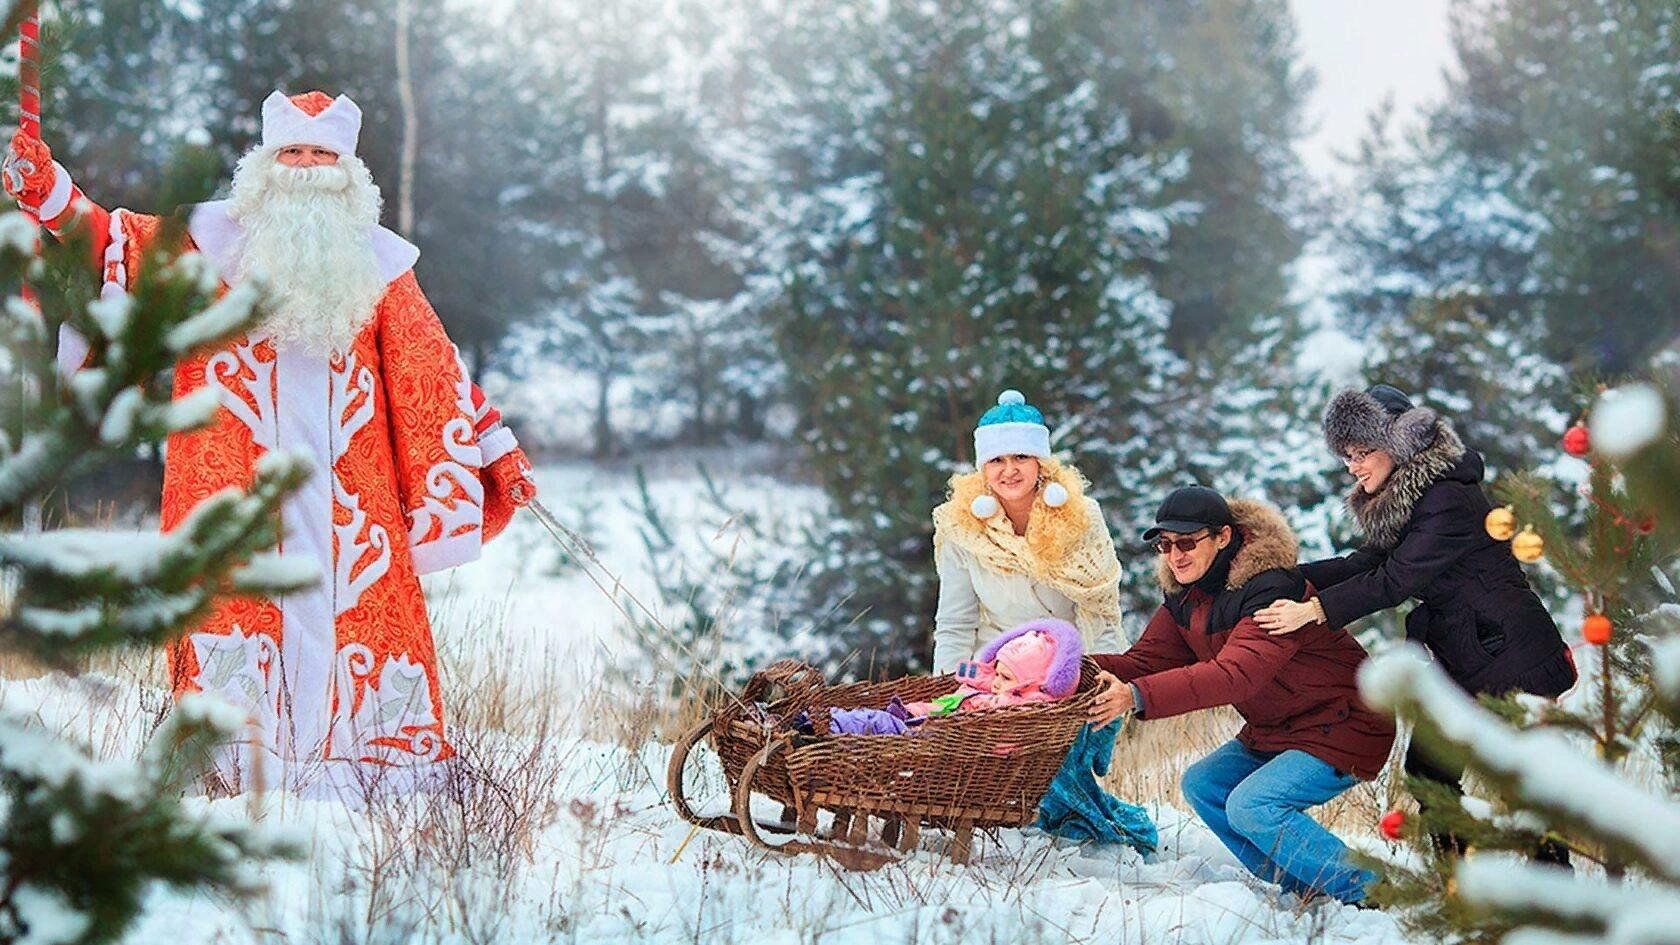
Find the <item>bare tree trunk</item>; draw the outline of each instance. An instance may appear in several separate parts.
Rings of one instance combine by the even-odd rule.
[[[411,0],[396,0],[396,62],[402,121],[402,138],[399,165],[397,209],[397,229],[403,236],[412,238],[414,226],[414,177],[418,143],[418,118],[414,93],[410,49],[412,6]]]
[[[614,374],[609,370],[603,370],[597,374],[597,392],[596,413],[594,427],[594,457],[603,459],[612,456],[616,447],[611,426],[610,409],[610,389]]]

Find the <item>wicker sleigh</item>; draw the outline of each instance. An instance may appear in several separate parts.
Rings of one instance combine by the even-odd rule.
[[[784,659],[753,676],[738,698],[684,736],[675,747],[668,770],[668,790],[680,817],[697,826],[742,835],[758,846],[784,853],[817,852],[853,869],[873,869],[915,850],[922,826],[953,831],[948,855],[956,863],[967,863],[974,829],[1026,826],[1036,820],[1038,805],[1086,718],[1094,695],[1096,665],[1084,658],[1076,694],[1055,702],[1003,708],[931,720],[909,736],[828,735],[829,708],[883,707],[896,695],[906,702],[925,701],[957,690],[956,676],[919,677],[828,687],[814,667]],[[724,767],[733,803],[730,815],[697,815],[684,792],[684,769],[694,746],[708,739]],[[801,736],[783,722],[764,719],[753,707],[762,702],[779,721],[806,710],[818,734]],[[751,815],[751,798],[756,792],[782,804],[780,822],[760,822]],[[833,823],[820,835],[818,813],[830,811]],[[792,839],[771,843],[765,833],[797,835]],[[878,835],[870,834],[871,817],[882,821]]]

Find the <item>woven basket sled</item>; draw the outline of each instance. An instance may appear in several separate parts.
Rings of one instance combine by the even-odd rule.
[[[681,818],[697,826],[742,835],[755,845],[787,854],[811,852],[827,855],[848,869],[873,869],[915,850],[922,826],[951,831],[950,860],[967,863],[974,829],[1027,826],[1035,821],[1039,804],[1086,719],[1094,697],[1097,666],[1086,657],[1076,694],[1054,702],[993,709],[929,720],[912,735],[829,735],[829,708],[883,708],[895,695],[905,702],[926,701],[955,691],[960,684],[954,675],[905,678],[828,687],[814,667],[785,659],[755,674],[737,698],[678,740],[667,771],[669,794]],[[697,815],[684,792],[684,769],[695,746],[707,739],[723,764],[733,805],[730,815]],[[752,817],[751,798],[756,792],[782,804],[780,822],[760,822]],[[798,734],[786,720],[806,710],[816,735]],[[833,823],[819,835],[818,813],[830,811]],[[795,834],[793,839],[770,843],[764,834]],[[871,817],[881,821],[879,833],[871,835]],[[755,709],[763,703],[772,719]]]

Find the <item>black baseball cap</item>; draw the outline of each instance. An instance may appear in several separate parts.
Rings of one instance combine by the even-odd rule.
[[[1214,489],[1199,485],[1179,487],[1170,492],[1157,511],[1154,526],[1144,531],[1141,539],[1146,542],[1153,541],[1162,531],[1189,534],[1205,528],[1215,530],[1233,523],[1231,511],[1224,497]]]

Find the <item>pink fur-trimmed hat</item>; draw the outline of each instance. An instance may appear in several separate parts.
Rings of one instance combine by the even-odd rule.
[[[1003,633],[986,646],[976,658],[981,662],[994,663],[1004,646],[1017,639],[1035,632],[1044,633],[1054,646],[1054,654],[1041,687],[1043,691],[1057,698],[1067,697],[1075,691],[1079,683],[1083,645],[1079,631],[1071,623],[1053,618],[1044,618],[1023,624]]]
[[[262,108],[262,149],[272,151],[295,145],[308,145],[330,149],[341,155],[355,155],[363,115],[355,102],[345,95],[329,98],[324,92],[316,91],[290,96],[276,90],[265,99]]]

